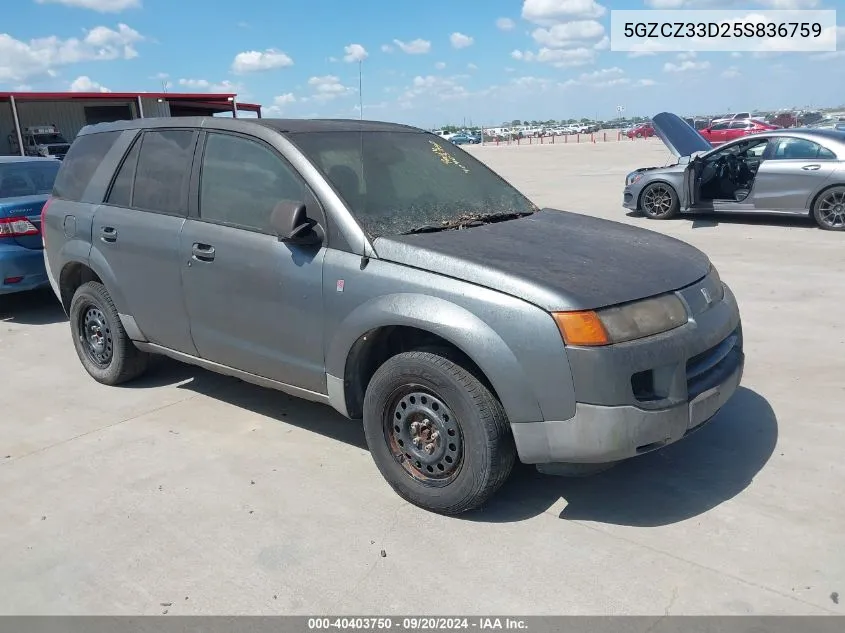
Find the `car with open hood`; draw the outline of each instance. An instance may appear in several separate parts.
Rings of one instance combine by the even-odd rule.
[[[193,118],[163,118],[99,124],[82,129],[60,171],[42,223],[51,284],[69,316],[70,342],[91,378],[111,386],[137,378],[148,369],[151,355],[160,354],[330,406],[362,424],[372,459],[400,496],[431,511],[452,514],[480,506],[503,484],[517,459],[552,472],[595,469],[660,448],[685,437],[713,417],[738,388],[744,363],[741,322],[736,300],[705,254],[684,242],[651,231],[567,211],[542,209],[476,158],[449,141],[413,127],[372,121]],[[294,444],[278,447],[281,454],[298,450]]]
[[[845,132],[835,129],[775,129],[748,135],[715,147],[680,117],[666,112],[654,116],[653,123],[656,133],[678,160],[670,166],[639,168],[627,174],[623,192],[623,207],[643,213],[651,219],[669,219],[681,213],[749,213],[811,216],[822,230],[845,231]]]

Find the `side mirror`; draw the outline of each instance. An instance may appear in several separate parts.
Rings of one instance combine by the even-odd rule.
[[[301,202],[284,201],[279,203],[275,208],[271,217],[271,226],[278,236],[279,241],[291,244],[302,245],[313,245],[323,242],[323,237],[320,228],[316,221],[308,217],[305,204]]]

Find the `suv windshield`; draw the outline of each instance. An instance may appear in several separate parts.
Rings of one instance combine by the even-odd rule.
[[[539,210],[528,199],[482,163],[451,143],[432,134],[415,132],[343,132],[294,133],[289,136],[324,174],[349,207],[366,232],[375,237],[420,231],[458,228],[480,222],[512,219]]]
[[[0,198],[6,198],[46,194],[50,193],[59,168],[59,161],[48,161],[43,162],[39,161],[25,161],[0,163]]]
[[[67,141],[59,134],[54,133],[52,134],[38,134],[34,135],[34,139],[36,144],[42,145],[57,144],[67,144]]]

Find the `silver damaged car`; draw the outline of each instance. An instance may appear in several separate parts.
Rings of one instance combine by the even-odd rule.
[[[661,113],[653,118],[654,130],[678,160],[672,166],[640,168],[626,175],[623,206],[653,219],[667,219],[682,213],[755,213],[811,216],[822,230],[845,231],[845,131],[833,129],[783,129],[744,136],[715,148],[683,119],[671,113]]]

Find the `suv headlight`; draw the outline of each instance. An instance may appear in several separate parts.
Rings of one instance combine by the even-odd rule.
[[[665,332],[685,324],[689,320],[684,304],[675,294],[666,294],[660,296],[595,311],[556,312],[552,314],[566,345],[589,346],[600,346],[629,341]]]
[[[634,184],[641,179],[643,175],[642,172],[630,172],[626,177],[626,186],[630,186],[630,185]]]

